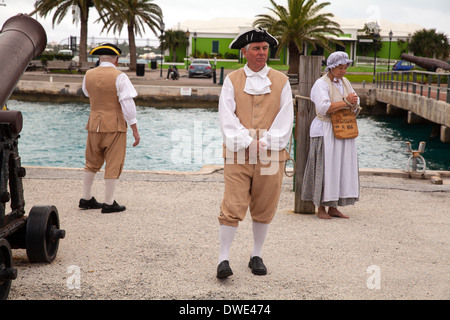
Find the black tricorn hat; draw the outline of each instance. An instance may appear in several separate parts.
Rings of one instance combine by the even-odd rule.
[[[230,49],[240,49],[246,46],[247,44],[257,42],[267,42],[270,46],[274,46],[278,45],[278,41],[271,35],[265,30],[262,28],[258,27],[254,29],[249,31],[247,31],[242,33],[235,38],[229,46]]]
[[[92,55],[119,55],[122,53],[120,49],[116,45],[109,43],[104,43],[95,48],[91,50],[89,54]]]

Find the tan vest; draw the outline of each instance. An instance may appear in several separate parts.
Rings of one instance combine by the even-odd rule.
[[[270,93],[259,95],[252,95],[248,94],[244,91],[246,80],[245,70],[242,68],[227,74],[233,85],[236,105],[235,115],[239,118],[241,124],[250,131],[250,135],[254,138],[258,138],[262,137],[263,133],[269,129],[280,110],[280,102],[282,90],[288,79],[286,75],[271,68],[267,75],[271,82]],[[288,152],[283,148],[280,152],[268,150],[267,155],[260,154],[260,159],[269,160],[286,161],[289,157]],[[224,157],[230,158],[231,155],[238,156],[226,148],[224,144]],[[248,153],[245,158],[248,159]]]
[[[331,103],[336,102],[343,101],[343,98],[348,96],[352,92],[351,87],[348,80],[344,76],[342,79],[344,94],[345,95],[342,95],[338,88],[334,85],[333,86],[332,82],[329,77],[326,74],[322,76],[322,79],[327,83],[330,90],[329,93],[330,101]],[[320,120],[325,121],[331,122],[331,118],[328,114],[324,116],[320,115],[316,112],[317,116]]]
[[[116,85],[116,78],[122,72],[113,67],[97,67],[86,72],[85,83],[86,88],[89,94],[90,104],[90,114],[86,128],[89,132],[127,132],[127,124],[124,118],[122,110],[118,99]]]

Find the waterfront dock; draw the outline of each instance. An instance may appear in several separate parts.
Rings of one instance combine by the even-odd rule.
[[[123,70],[128,76],[138,92],[138,96],[135,100],[138,105],[144,106],[165,107],[169,106],[178,107],[194,107],[217,108],[221,89],[220,80],[220,70],[218,70],[217,78],[215,84],[211,78],[189,78],[185,69],[179,70],[180,74],[179,80],[175,80],[167,79],[167,70],[163,70],[162,77],[160,70],[156,70],[147,68],[143,76],[137,76],[135,72],[130,72],[125,68]],[[18,84],[11,98],[25,101],[76,102],[88,103],[89,102],[82,92],[81,87],[84,74],[68,74],[46,73],[42,71],[33,71],[31,72],[25,72]],[[366,101],[370,90],[369,86],[364,86],[361,84],[357,83],[353,85],[358,94]],[[294,94],[298,93],[298,86],[293,83],[292,88]],[[233,70],[224,69],[223,78]]]
[[[137,76],[135,72],[129,72],[126,67],[123,70],[128,76],[138,92],[138,97],[134,99],[138,105],[143,106],[165,107],[169,106],[178,107],[196,107],[217,108],[218,98],[220,94],[221,87],[217,76],[217,82],[213,84],[213,80],[208,78],[188,78],[186,70],[179,70],[181,76],[179,80],[175,80],[167,79],[167,70],[163,70],[162,78],[159,70],[155,70],[147,68],[143,76]],[[25,72],[12,95],[11,99],[36,101],[67,102],[67,101],[88,103],[89,101],[84,95],[81,88],[84,74],[68,74],[46,73],[42,71],[34,71],[32,72]],[[231,71],[227,69],[227,73]]]
[[[217,108],[221,89],[220,80],[220,69],[215,84],[211,78],[188,78],[186,69],[180,69],[180,80],[167,79],[167,70],[161,70],[146,68],[143,76],[138,76],[135,72],[131,72],[126,68],[122,68],[134,85],[139,95],[135,99],[136,103],[141,106],[165,107],[206,108]],[[393,80],[388,85],[380,80],[376,87],[371,84],[357,83],[351,83],[354,89],[360,98],[364,113],[377,114],[393,114],[405,111],[408,123],[417,123],[431,121],[435,123],[434,136],[438,133],[442,142],[450,143],[450,106],[448,102],[435,99],[422,94],[424,89],[417,90],[417,94],[395,90],[400,85],[403,89],[403,83],[396,83],[394,89]],[[88,99],[84,95],[81,86],[84,74],[68,74],[46,73],[42,71],[25,72],[13,93],[11,99],[27,101],[59,102],[76,102],[89,103]],[[293,82],[292,87],[294,95],[298,94],[298,85]],[[447,89],[443,88],[440,98],[446,96]],[[224,69],[223,79],[231,70]],[[405,87],[414,86],[405,80]]]
[[[294,214],[293,178],[285,176],[279,206],[263,249],[263,258],[268,270],[267,276],[254,276],[247,265],[252,246],[251,222],[249,216],[241,223],[231,251],[231,266],[235,274],[224,282],[215,278],[218,255],[218,213],[224,190],[222,166],[207,166],[198,172],[158,172],[124,171],[116,189],[116,201],[127,206],[126,212],[105,215],[98,210],[81,211],[77,208],[82,188],[82,168],[56,168],[26,167],[27,174],[23,181],[27,213],[35,205],[55,205],[58,210],[62,229],[66,230],[66,238],[61,240],[56,260],[51,264],[29,264],[24,250],[13,250],[14,264],[19,276],[12,283],[9,300],[89,300],[130,299],[245,300],[425,299],[450,299],[450,288],[448,267],[450,236],[450,172],[427,172],[426,176],[413,177],[401,170],[360,169],[361,195],[356,205],[341,208],[351,219],[320,220],[315,214]],[[153,70],[140,77],[128,74],[134,85],[182,88],[204,87],[219,90],[220,86],[209,79],[191,79],[183,77],[176,81],[159,78],[159,71]],[[36,88],[45,88],[44,83],[60,86],[68,91],[81,89],[82,75],[61,75],[25,72],[19,84],[19,89],[37,82]],[[102,172],[96,176],[93,189],[94,196],[101,202],[104,193],[103,176]],[[432,176],[439,176],[442,184],[433,184]]]

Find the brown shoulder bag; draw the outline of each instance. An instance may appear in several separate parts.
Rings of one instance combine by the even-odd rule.
[[[338,139],[348,139],[355,138],[359,135],[355,111],[348,109],[341,109],[331,114],[331,121],[333,128],[334,135]]]

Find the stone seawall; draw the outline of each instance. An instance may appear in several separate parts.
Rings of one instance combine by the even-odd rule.
[[[172,86],[157,86],[135,85],[138,96],[135,100],[138,105],[142,106],[165,107],[194,107],[217,108],[221,87],[194,87]],[[21,80],[17,85],[10,99],[25,101],[61,103],[66,102],[75,102],[90,103],[83,93],[81,83],[33,81],[25,81]]]
[[[221,89],[221,86],[173,86],[146,85],[134,84],[139,96],[135,100],[137,105],[141,106],[164,107],[212,108],[217,108]],[[77,82],[61,82],[39,81],[21,80],[17,85],[10,99],[25,101],[58,103],[73,102],[89,103],[89,101],[82,92],[81,83]],[[369,107],[366,111],[370,113],[375,112],[372,109],[375,103],[370,89],[354,87],[355,91],[361,97],[361,105]],[[291,88],[295,96],[298,90],[295,85]]]

